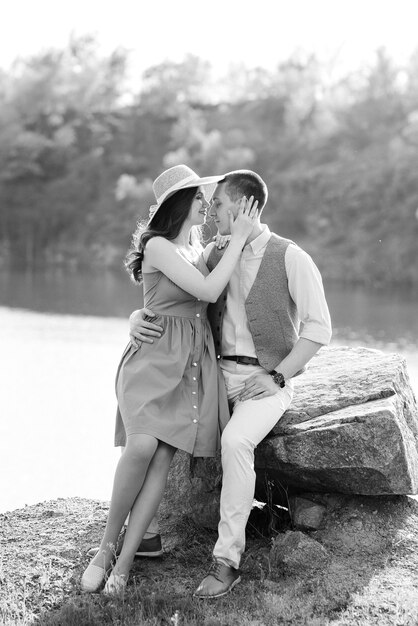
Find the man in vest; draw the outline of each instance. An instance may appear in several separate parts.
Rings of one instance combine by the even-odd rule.
[[[320,347],[329,343],[331,336],[331,323],[320,274],[311,257],[291,241],[270,232],[269,228],[258,219],[227,287],[217,302],[209,306],[208,313],[232,411],[231,418],[223,432],[221,445],[223,477],[217,542],[214,548],[212,567],[193,595],[202,598],[215,598],[225,595],[240,581],[239,564],[245,545],[245,528],[252,507],[255,487],[254,450],[270,431],[290,405],[293,394],[293,377],[301,373]],[[227,174],[214,191],[210,212],[221,235],[229,235],[229,212],[236,216],[242,196],[257,199],[260,214],[267,201],[267,186],[259,175],[249,170],[237,170]],[[141,311],[131,315],[131,336],[144,341],[151,341],[150,336],[158,337],[159,327],[144,321]],[[213,242],[203,252],[209,270],[214,268],[223,254]]]

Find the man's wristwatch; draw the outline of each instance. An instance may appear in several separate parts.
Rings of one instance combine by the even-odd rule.
[[[284,388],[285,386],[285,379],[282,373],[278,373],[274,369],[270,374],[275,384],[279,386],[280,388]]]

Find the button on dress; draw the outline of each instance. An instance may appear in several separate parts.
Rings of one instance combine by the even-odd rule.
[[[143,343],[137,348],[128,343],[118,368],[116,380],[116,390],[118,405],[116,420],[115,446],[126,445],[126,436],[132,434],[147,434],[197,457],[209,457],[215,455],[220,446],[220,435],[230,417],[225,387],[216,356],[212,334],[206,313],[208,304],[196,298],[179,287],[160,271],[143,274],[144,306],[152,310],[156,316],[153,322],[163,327],[162,337],[154,339],[154,344]],[[196,265],[203,274],[207,275],[208,271],[201,256]]]

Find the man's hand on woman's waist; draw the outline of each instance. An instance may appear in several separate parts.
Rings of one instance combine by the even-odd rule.
[[[151,320],[156,316],[150,309],[142,308],[143,309],[136,310],[131,314],[129,320],[130,328],[129,332],[131,343],[136,347],[138,347],[138,341],[146,343],[153,343],[152,336],[157,338],[161,337],[163,329],[161,326],[154,324]]]

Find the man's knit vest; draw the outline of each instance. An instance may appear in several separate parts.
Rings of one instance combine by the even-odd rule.
[[[291,351],[299,336],[299,323],[296,306],[290,295],[288,288],[288,282],[285,265],[285,253],[288,246],[292,241],[272,234],[269,240],[256,277],[245,302],[245,307],[250,329],[256,352],[260,365],[270,373]],[[216,302],[208,306],[208,316],[211,324],[217,355],[221,355],[223,317],[225,310],[227,294],[227,287]],[[220,260],[224,251],[214,247],[208,257],[207,265],[211,272]]]

